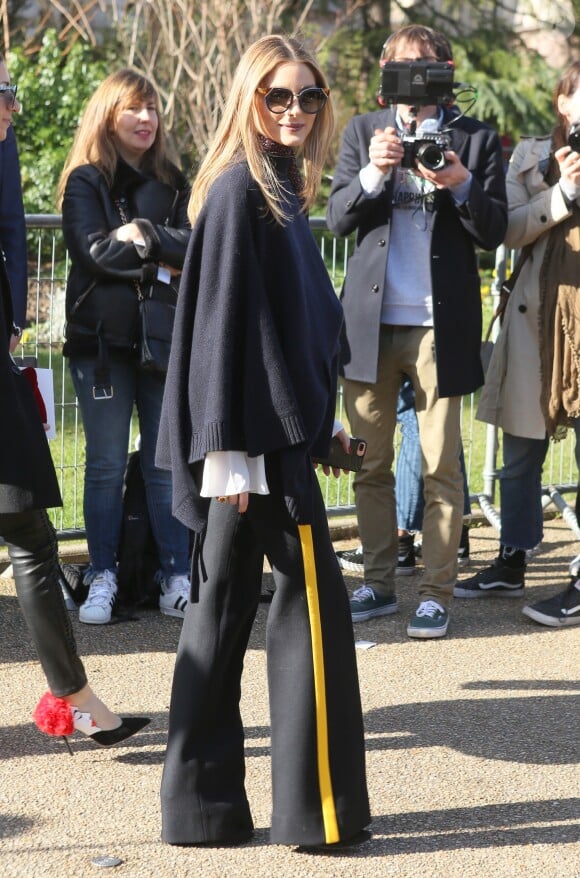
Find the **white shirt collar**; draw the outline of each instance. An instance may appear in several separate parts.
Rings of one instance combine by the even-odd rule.
[[[407,133],[407,125],[402,118],[398,109],[397,108],[396,115],[396,126],[399,131],[403,133]],[[442,107],[438,107],[438,112],[435,118],[437,123],[437,128],[440,129],[442,125],[444,116]]]

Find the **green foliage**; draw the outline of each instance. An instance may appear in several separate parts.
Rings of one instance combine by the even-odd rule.
[[[24,113],[14,121],[19,144],[26,210],[30,213],[54,213],[56,185],[86,100],[110,70],[127,63],[128,44],[118,45],[122,32],[112,29],[102,35],[103,45],[96,48],[79,39],[67,43],[59,38],[56,30],[45,30],[38,50],[33,53],[17,47],[9,55],[9,69],[23,102]],[[523,134],[549,133],[553,120],[551,97],[557,74],[537,53],[523,46],[522,42],[477,0],[466,3],[474,15],[452,16],[453,3],[436,7],[429,1],[406,9],[407,17],[419,16],[421,22],[448,31],[453,43],[459,79],[476,87],[479,97],[470,112],[516,140]],[[369,14],[370,4],[363,4],[363,15],[348,17],[340,28],[331,26],[329,4],[317,2],[302,29],[319,46],[318,57],[332,87],[337,119],[336,133],[325,167],[329,176],[336,165],[341,137],[350,116],[377,108],[376,96],[379,80],[379,56],[388,28]],[[186,130],[187,151],[182,150],[186,170],[191,173],[191,142],[203,142],[183,122],[188,112],[187,103],[179,98],[179,81],[164,82],[161,63],[154,65],[161,79],[158,83],[165,102],[174,94],[175,130]],[[297,15],[303,5],[291,1],[285,11],[284,28],[291,32],[292,15]],[[323,213],[329,184],[325,180],[315,214]],[[574,8],[580,7],[580,0],[574,0]],[[179,147],[179,137],[172,138]]]
[[[510,135],[515,143],[522,134],[548,134],[554,122],[552,95],[559,71],[554,69],[536,52],[526,46],[498,20],[494,25],[490,18],[484,25],[463,34],[458,28],[451,36],[457,70],[456,80],[473,85],[477,91],[477,102],[471,106],[460,101],[460,108],[496,128],[500,134]],[[352,21],[335,31],[325,44],[319,58],[332,86],[336,104],[338,141],[349,118],[355,114],[377,109],[376,94],[379,82],[379,59],[382,44],[386,35],[384,28],[371,29],[365,32],[356,29]],[[449,31],[445,23],[436,18],[430,22],[426,9],[422,8],[419,22]],[[335,143],[329,158],[329,168],[336,162],[337,147]]]
[[[504,31],[478,32],[454,46],[454,55],[457,71],[457,81],[469,83],[477,89],[477,100],[471,113],[492,126],[501,134],[511,136],[515,142],[523,135],[540,135],[549,133],[555,121],[552,105],[552,94],[559,72],[550,67],[539,54],[518,44],[512,35]]]
[[[11,79],[18,87],[18,96],[24,106],[22,114],[15,117],[14,124],[18,142],[22,173],[25,209],[29,213],[56,213],[55,200],[56,186],[86,101],[100,81],[108,74],[110,66],[103,52],[78,41],[65,52],[55,30],[46,30],[38,54],[28,57],[20,47],[10,52],[9,67]]]

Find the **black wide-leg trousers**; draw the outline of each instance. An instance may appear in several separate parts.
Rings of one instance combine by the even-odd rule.
[[[55,696],[64,697],[83,689],[87,682],[85,671],[77,652],[74,635],[69,615],[64,603],[59,581],[58,554],[56,534],[45,510],[32,509],[20,512],[0,514],[0,531],[7,545],[9,556],[12,563],[17,596],[29,631],[50,689]]]
[[[247,514],[239,515],[234,507],[212,501],[203,555],[208,580],[201,583],[199,602],[188,605],[177,653],[170,710],[168,743],[161,788],[163,840],[173,844],[234,843],[250,836],[253,824],[245,789],[244,734],[239,706],[243,661],[259,600],[264,553],[269,558],[276,586],[267,619],[266,642],[271,728],[272,776],[272,842],[282,844],[330,844],[352,836],[370,822],[365,770],[363,727],[352,625],[347,594],[332,546],[322,497],[316,483],[314,524],[297,526],[290,518],[282,497],[251,495]]]

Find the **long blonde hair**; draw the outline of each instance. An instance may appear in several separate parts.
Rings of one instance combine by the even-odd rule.
[[[57,195],[58,205],[61,205],[68,178],[73,170],[81,165],[92,164],[102,172],[110,187],[112,184],[119,156],[114,136],[117,112],[135,102],[154,102],[159,122],[154,143],[144,155],[141,168],[158,179],[170,183],[173,177],[172,167],[167,157],[159,96],[151,82],[136,70],[125,68],[110,75],[100,84],[87,103],[60,178]]]
[[[327,88],[327,81],[314,58],[297,39],[279,35],[269,35],[258,40],[247,49],[237,67],[224,108],[221,121],[194,182],[188,210],[189,219],[193,225],[205,201],[209,188],[218,176],[234,164],[246,159],[252,176],[263,194],[271,214],[282,225],[286,219],[284,204],[284,192],[258,140],[258,101],[262,99],[257,93],[270,73],[283,63],[294,62],[304,63],[311,69],[318,87]],[[334,115],[330,98],[317,115],[312,129],[302,148],[304,187],[300,194],[305,212],[313,205],[320,183],[322,169],[334,128]]]

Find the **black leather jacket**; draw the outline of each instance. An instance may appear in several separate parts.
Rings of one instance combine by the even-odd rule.
[[[108,308],[114,319],[108,322],[115,327],[116,336],[107,335],[108,343],[118,348],[132,349],[131,325],[137,323],[138,316],[136,282],[144,289],[156,279],[159,263],[178,269],[182,268],[190,232],[187,211],[190,189],[182,173],[174,168],[174,185],[169,185],[144,174],[119,160],[113,184],[110,189],[102,173],[93,165],[84,165],[75,169],[69,177],[63,199],[62,216],[64,240],[70,256],[71,264],[66,293],[66,331],[65,356],[97,354],[97,325],[101,311]],[[131,242],[117,241],[110,237],[110,232],[126,223],[121,214],[139,226],[145,244],[137,246]]]

